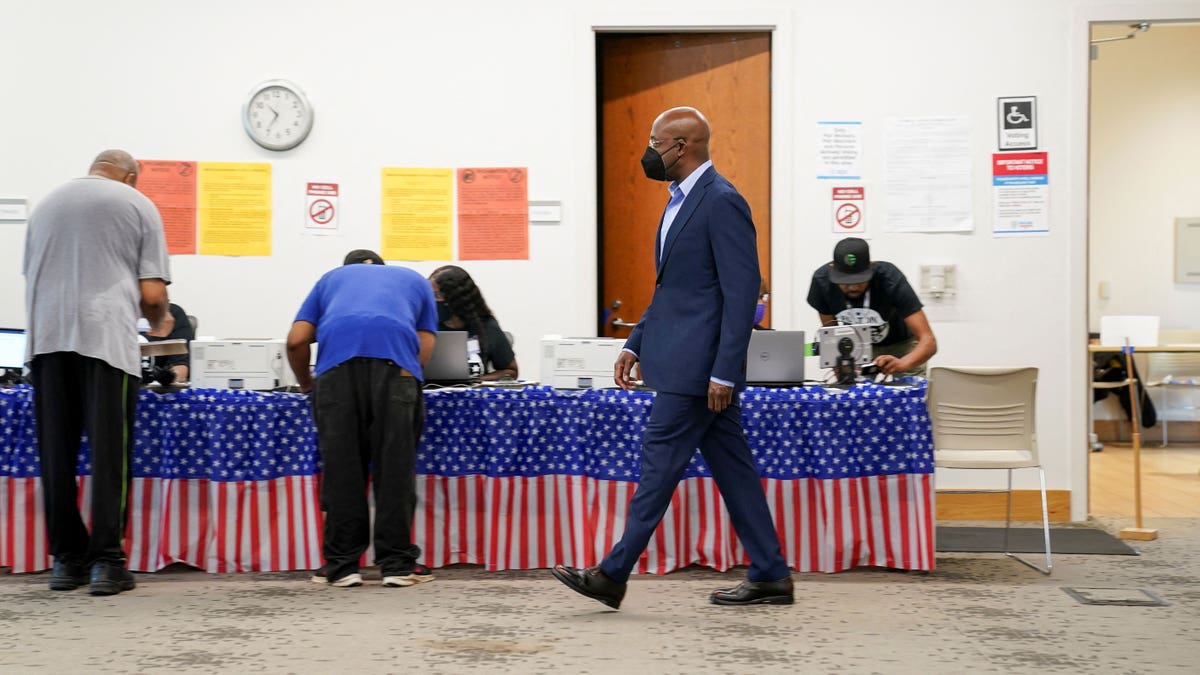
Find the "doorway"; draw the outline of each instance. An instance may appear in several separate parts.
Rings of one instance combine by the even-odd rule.
[[[626,337],[649,303],[654,285],[654,236],[668,197],[665,185],[644,178],[639,163],[654,119],[664,110],[683,105],[695,107],[706,115],[712,127],[711,151],[714,167],[737,187],[749,204],[757,231],[760,272],[770,282],[771,33],[756,32],[662,33],[597,33],[596,40],[598,187],[599,318],[597,336]]]
[[[1200,152],[1200,131],[1194,123],[1195,94],[1200,84],[1200,23],[1178,19],[1152,21],[1107,21],[1090,23],[1091,54],[1088,95],[1088,175],[1087,294],[1089,331],[1097,331],[1102,315],[1152,315],[1160,318],[1159,344],[1200,343],[1200,284],[1179,280],[1176,268],[1176,218],[1200,215],[1194,187],[1200,176],[1193,157]],[[1152,414],[1141,413],[1148,426],[1140,425],[1143,514],[1148,517],[1182,517],[1200,515],[1197,471],[1200,461],[1200,389],[1174,388],[1166,398],[1162,387],[1148,387]],[[1098,451],[1088,453],[1088,514],[1096,516],[1130,516],[1134,513],[1131,434],[1137,423],[1112,394],[1096,402],[1086,399],[1096,418],[1091,427],[1099,437]],[[1145,382],[1161,381],[1165,374],[1180,376],[1199,366],[1186,363],[1200,356],[1135,353],[1136,375]]]

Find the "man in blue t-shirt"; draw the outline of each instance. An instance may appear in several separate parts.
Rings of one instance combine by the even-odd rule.
[[[437,308],[432,289],[424,277],[412,269],[385,265],[376,253],[359,249],[347,255],[343,265],[321,277],[302,305],[288,335],[288,360],[302,392],[313,391],[312,406],[324,468],[320,499],[326,512],[322,552],[326,564],[312,580],[340,587],[360,586],[359,560],[369,544],[370,522],[366,493],[369,468],[375,500],[374,548],[385,586],[402,587],[433,580],[429,568],[417,563],[421,550],[412,542],[411,531],[416,502],[415,455],[425,416],[421,370],[432,354],[437,328]],[[309,372],[311,343],[321,344],[314,373]]]

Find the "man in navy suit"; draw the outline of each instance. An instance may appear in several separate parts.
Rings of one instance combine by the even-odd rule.
[[[746,200],[711,166],[708,145],[711,130],[705,117],[694,108],[680,107],[663,112],[654,122],[642,165],[647,178],[669,182],[670,198],[660,223],[656,244],[656,284],[653,298],[614,366],[614,379],[623,390],[635,387],[635,363],[647,385],[657,391],[644,438],[641,479],[629,507],[622,538],[598,566],[585,569],[556,566],[552,573],[567,586],[616,610],[624,596],[627,580],[661,519],[696,448],[700,450],[720,490],[735,529],[752,562],[746,580],[735,587],[713,591],[710,601],[722,605],[792,604],[793,585],[768,508],[756,466],[744,436],[737,393],[745,386],[746,357],[760,286],[755,230]]]

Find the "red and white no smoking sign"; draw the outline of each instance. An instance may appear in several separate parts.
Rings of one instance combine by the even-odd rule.
[[[307,183],[306,198],[307,205],[305,225],[307,229],[318,230],[338,230],[339,194],[339,186],[335,183]]]
[[[865,197],[865,187],[833,187],[832,192],[832,231],[836,233],[865,233],[864,215]]]

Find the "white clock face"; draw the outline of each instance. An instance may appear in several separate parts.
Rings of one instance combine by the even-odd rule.
[[[300,144],[308,134],[313,124],[313,109],[301,90],[294,85],[273,80],[257,87],[244,107],[243,122],[246,131],[254,141],[263,147],[272,150],[287,150]]]

